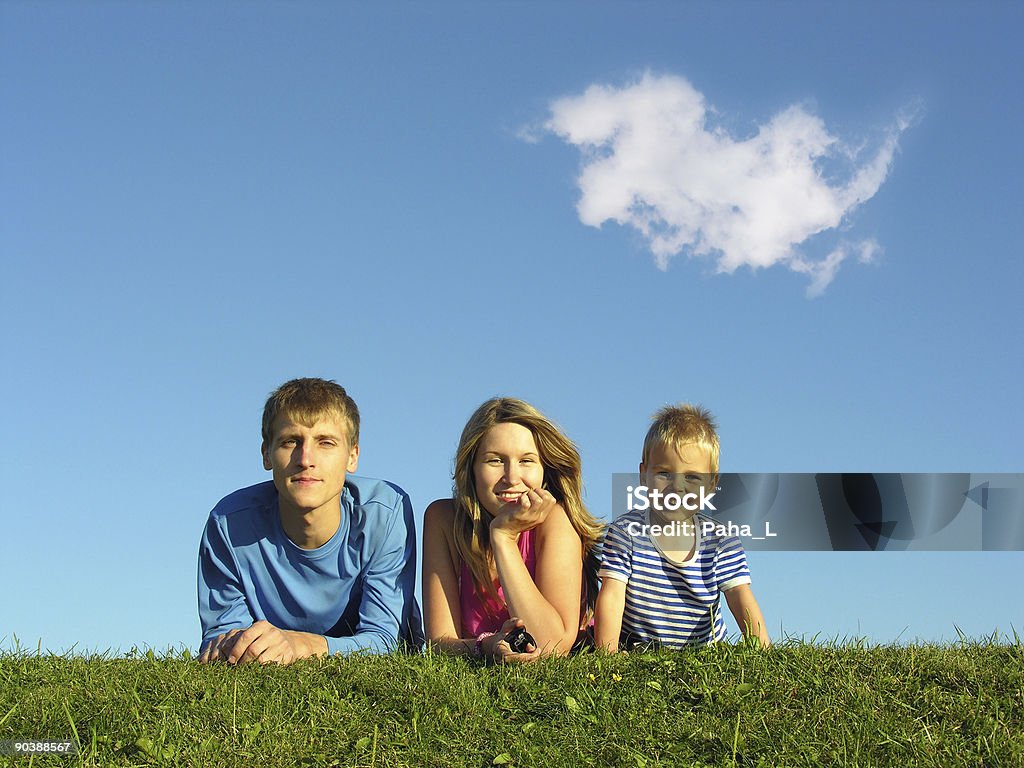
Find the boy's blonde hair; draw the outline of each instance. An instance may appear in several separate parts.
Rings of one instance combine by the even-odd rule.
[[[688,404],[664,406],[656,412],[643,444],[642,462],[647,464],[653,447],[657,444],[670,446],[679,452],[684,445],[694,444],[705,450],[709,455],[712,471],[717,477],[719,470],[720,446],[716,423],[711,413],[700,405]]]
[[[269,446],[273,439],[273,424],[279,414],[286,413],[300,424],[311,426],[322,417],[330,415],[338,417],[346,429],[350,447],[358,446],[360,414],[355,403],[342,386],[333,381],[316,378],[297,378],[284,383],[270,395],[265,405],[262,422],[262,436],[265,445]]]
[[[473,413],[463,431],[456,454],[453,476],[454,540],[458,554],[468,567],[479,596],[498,598],[490,576],[492,557],[489,532],[490,519],[477,498],[473,465],[479,443],[490,428],[500,423],[516,423],[528,429],[533,435],[544,471],[544,485],[564,509],[569,520],[582,542],[584,574],[588,612],[597,596],[597,553],[604,526],[589,513],[583,501],[581,461],[575,445],[548,419],[530,404],[516,398],[500,397],[486,401]]]

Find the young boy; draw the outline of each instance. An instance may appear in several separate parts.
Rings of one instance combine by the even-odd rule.
[[[729,607],[744,636],[757,638],[764,647],[770,643],[761,612],[750,588],[750,578],[745,553],[737,538],[716,535],[712,525],[701,525],[709,519],[696,511],[701,498],[707,499],[717,486],[719,463],[719,439],[710,413],[694,405],[665,406],[656,415],[645,439],[639,471],[642,484],[647,487],[648,510],[632,509],[614,521],[605,538],[601,574],[602,582],[596,606],[595,642],[598,648],[610,651],[652,644],[675,648],[721,641],[726,633],[720,610],[719,594],[724,592]]]
[[[198,576],[199,613],[203,634],[199,661],[290,663],[299,658],[357,651],[382,652],[398,647],[400,641],[417,648],[422,640],[421,616],[415,598],[415,529],[409,497],[398,487],[386,482],[348,475],[358,464],[359,413],[356,405],[341,386],[329,380],[305,378],[288,381],[270,396],[264,408],[262,453],[264,468],[273,472],[273,480],[239,490],[220,501],[211,513],[200,544]]]

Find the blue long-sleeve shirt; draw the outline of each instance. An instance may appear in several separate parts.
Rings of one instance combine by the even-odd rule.
[[[246,628],[263,619],[280,628],[324,635],[330,654],[358,651],[384,652],[397,647],[399,639],[419,649],[423,637],[420,611],[415,598],[416,546],[415,527],[410,500],[400,488],[384,481],[348,475],[341,498],[341,519],[338,531],[323,546],[309,551],[295,545],[283,531],[278,511],[278,493],[272,481],[239,490],[222,499],[211,512],[199,546],[198,597],[203,643],[230,630]]]

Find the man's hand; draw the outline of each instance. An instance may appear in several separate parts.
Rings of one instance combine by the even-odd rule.
[[[202,648],[198,660],[201,663],[208,663],[216,661],[227,661],[227,655],[233,646],[236,637],[241,634],[243,630],[239,629],[233,629],[226,633],[219,635],[206,643]]]
[[[322,636],[309,633],[280,629],[266,621],[258,621],[245,630],[232,630],[211,640],[204,648],[199,658],[199,662],[225,661],[230,664],[265,663],[291,664],[298,659],[312,656],[327,655],[326,639]]]

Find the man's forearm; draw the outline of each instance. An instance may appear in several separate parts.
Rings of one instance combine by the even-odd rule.
[[[360,631],[350,636],[325,638],[326,648],[325,652],[331,655],[343,655],[360,651],[366,651],[379,654],[388,652],[396,648],[398,644],[398,639],[377,631]]]

